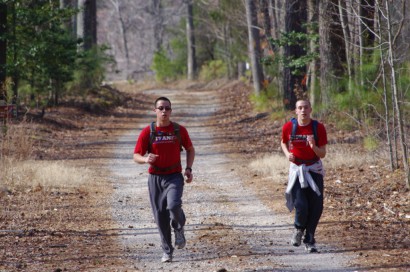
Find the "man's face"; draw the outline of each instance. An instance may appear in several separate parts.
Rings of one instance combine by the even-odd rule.
[[[306,120],[310,119],[310,115],[312,111],[312,109],[310,103],[307,101],[298,101],[296,104],[296,114],[300,120]]]
[[[156,107],[154,110],[156,113],[158,118],[165,120],[169,119],[170,116],[172,111],[171,106],[169,102],[164,100],[160,100],[158,101],[157,102]]]

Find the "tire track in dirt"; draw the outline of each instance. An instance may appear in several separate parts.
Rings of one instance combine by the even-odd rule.
[[[113,197],[112,215],[118,223],[118,230],[125,253],[124,257],[129,259],[131,267],[136,271],[216,271],[223,268],[229,271],[297,271],[304,270],[327,271],[350,271],[347,267],[348,257],[320,244],[321,254],[306,254],[302,248],[294,248],[288,244],[292,228],[290,215],[277,215],[260,201],[242,178],[239,171],[241,166],[229,156],[220,153],[221,145],[215,141],[213,137],[222,137],[214,133],[212,128],[206,125],[219,108],[218,91],[168,90],[154,90],[143,92],[153,97],[168,96],[172,102],[173,114],[171,119],[187,127],[196,149],[196,157],[193,168],[194,182],[185,186],[183,207],[187,215],[186,236],[188,245],[182,250],[174,250],[174,263],[162,264],[160,258],[162,254],[159,244],[159,235],[154,222],[149,202],[147,184],[147,165],[138,165],[132,162],[132,154],[136,139],[141,129],[155,119],[154,112],[147,112],[146,117],[137,121],[135,130],[123,135],[118,141],[115,158],[110,165],[115,193]]]

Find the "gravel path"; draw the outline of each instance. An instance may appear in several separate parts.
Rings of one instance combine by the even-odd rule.
[[[259,200],[246,185],[246,180],[241,179],[238,169],[239,165],[226,155],[221,153],[213,140],[212,128],[206,126],[206,121],[211,118],[220,104],[215,91],[195,91],[153,90],[144,93],[155,96],[168,96],[173,103],[173,120],[187,127],[196,149],[196,157],[193,168],[194,182],[186,185],[184,190],[183,207],[187,216],[187,224],[185,230],[188,245],[183,250],[174,250],[174,263],[162,264],[160,260],[162,253],[160,248],[159,235],[154,222],[149,203],[147,185],[147,166],[132,163],[132,154],[136,139],[141,129],[155,118],[154,112],[147,112],[147,116],[136,121],[136,127],[122,136],[118,141],[115,158],[110,164],[115,192],[113,198],[112,212],[117,224],[125,254],[123,258],[128,258],[131,262],[129,271],[225,271],[285,271],[353,271],[348,266],[349,256],[320,243],[320,254],[306,254],[303,247],[295,248],[289,244],[292,228],[292,215],[277,215]]]

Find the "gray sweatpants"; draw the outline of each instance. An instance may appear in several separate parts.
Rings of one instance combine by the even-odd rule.
[[[182,199],[184,183],[184,179],[182,173],[173,173],[175,174],[163,175],[157,175],[149,174],[148,183],[151,205],[154,217],[158,227],[161,239],[161,246],[164,252],[168,254],[172,254],[174,249],[172,245],[171,226],[175,229],[181,229],[185,224],[186,220],[185,215],[182,209]]]

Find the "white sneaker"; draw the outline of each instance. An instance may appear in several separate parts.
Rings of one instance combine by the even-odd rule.
[[[172,262],[172,254],[170,254],[164,253],[161,259],[161,262],[164,263],[168,262]]]
[[[318,252],[318,251],[314,243],[306,243],[305,246],[306,251],[309,253],[311,253]]]
[[[182,228],[178,230],[176,229],[174,229],[175,239],[175,246],[177,249],[181,249],[185,247],[186,244],[186,240],[184,234],[184,228]]]
[[[291,243],[292,245],[297,247],[301,245],[302,237],[304,233],[305,232],[301,229],[295,229],[293,236],[292,234]]]

